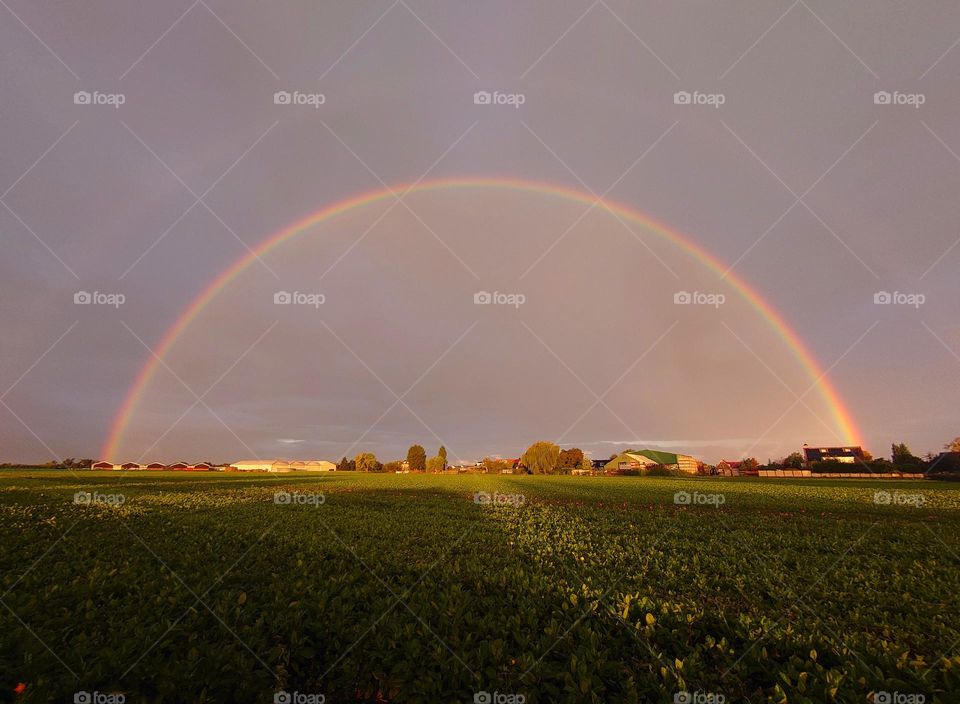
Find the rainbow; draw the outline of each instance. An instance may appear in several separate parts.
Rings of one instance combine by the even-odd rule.
[[[270,236],[227,268],[208,284],[184,310],[166,332],[137,375],[111,425],[110,432],[101,452],[101,457],[113,457],[117,455],[124,432],[137,408],[143,393],[164,357],[208,304],[257,259],[320,223],[357,208],[394,198],[396,194],[427,192],[453,188],[504,189],[548,196],[591,205],[597,200],[591,194],[558,185],[504,178],[449,178],[408,184],[368,192],[333,204],[305,216]],[[858,445],[860,435],[850,412],[818,363],[783,317],[735,272],[728,272],[725,264],[693,241],[644,214],[609,200],[601,200],[595,207],[637,224],[674,244],[719,274],[726,274],[726,281],[751,304],[785,342],[817,387],[830,409],[840,434],[847,444]]]

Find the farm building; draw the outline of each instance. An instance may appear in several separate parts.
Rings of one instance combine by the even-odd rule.
[[[168,466],[168,469],[175,470],[185,470],[189,468],[190,464],[182,461],[178,461]]]
[[[161,470],[166,469],[166,465],[162,463],[158,462],[153,462],[142,466],[144,469],[153,470]]]
[[[240,471],[264,471],[269,472],[290,471],[288,462],[277,460],[260,460],[254,459],[252,460],[241,460],[231,463],[230,466]]]
[[[741,469],[742,461],[738,460],[720,460],[716,466],[718,474],[722,476],[741,476]]]
[[[111,470],[115,468],[115,466],[112,462],[100,461],[101,462],[96,462],[91,465],[91,469],[107,469]]]
[[[128,462],[120,465],[120,469],[127,470],[135,470],[143,468],[139,463],[133,462]]]
[[[276,460],[242,460],[230,463],[230,467],[240,471],[262,471],[275,473],[297,471],[333,471],[337,468],[334,463],[323,460],[309,460],[305,461],[297,460],[291,461],[274,459]]]
[[[619,471],[635,469],[643,470],[659,465],[669,469],[679,470],[691,474],[696,474],[698,464],[696,459],[691,456],[646,449],[640,450],[629,450],[608,461],[603,468],[608,471]]]
[[[803,446],[804,460],[808,467],[812,462],[833,461],[844,463],[850,463],[861,462],[865,459],[863,450],[860,446],[840,447],[813,447]]]
[[[186,470],[191,471],[212,471],[212,465],[206,462],[200,462],[198,463],[192,464],[185,468]]]
[[[941,452],[933,462],[930,467],[930,472],[960,472],[960,452],[955,452],[950,451],[946,452]]]

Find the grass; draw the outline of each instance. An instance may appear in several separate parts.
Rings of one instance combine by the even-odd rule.
[[[33,471],[0,471],[0,593],[0,700],[72,701],[76,691],[124,693],[126,701],[271,702],[278,691],[325,695],[326,701],[469,702],[481,691],[523,696],[525,701],[672,702],[682,692],[722,694],[726,702],[870,702],[873,693],[923,694],[927,703],[960,699],[960,636],[955,599],[960,592],[960,484],[917,481],[797,480],[315,474],[279,475]],[[75,492],[123,495],[123,505],[74,504]],[[675,504],[678,490],[701,497],[720,494],[724,503]],[[322,496],[315,503],[274,503],[277,491]],[[522,495],[523,501],[476,503],[475,493]],[[898,492],[890,503],[875,503],[875,492]]]

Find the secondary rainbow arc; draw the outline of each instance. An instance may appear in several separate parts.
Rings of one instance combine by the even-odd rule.
[[[116,455],[125,432],[142,398],[144,392],[166,354],[173,348],[180,337],[209,303],[240,274],[260,257],[318,224],[354,209],[392,198],[397,194],[425,192],[456,188],[482,188],[511,190],[554,197],[592,205],[597,199],[591,194],[559,185],[505,178],[447,178],[412,184],[404,184],[368,192],[334,203],[307,215],[271,235],[224,270],[197,295],[166,331],[137,375],[112,423],[109,435],[100,456],[107,459]],[[687,237],[646,215],[608,199],[603,199],[596,204],[596,209],[610,212],[639,225],[676,245],[708,267],[721,274],[726,273],[726,281],[748,301],[784,341],[810,377],[829,407],[840,435],[846,444],[860,445],[860,434],[852,416],[823,369],[784,318],[743,279],[715,256]]]

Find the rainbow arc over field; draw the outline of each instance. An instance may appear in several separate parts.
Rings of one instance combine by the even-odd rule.
[[[546,196],[595,206],[596,210],[617,215],[674,244],[718,274],[726,272],[726,282],[741,294],[783,340],[807,373],[830,409],[839,434],[847,444],[860,445],[860,434],[851,414],[822,368],[784,318],[735,272],[727,272],[727,265],[688,237],[642,213],[608,199],[597,200],[591,193],[553,184],[508,178],[470,177],[439,179],[395,186],[367,192],[329,205],[305,216],[271,235],[223,271],[200,292],[167,330],[137,375],[113,421],[109,435],[101,452],[101,458],[114,458],[119,450],[124,433],[136,411],[146,389],[165,356],[208,304],[259,257],[310,230],[313,226],[358,208],[407,194],[455,189],[499,189]]]

